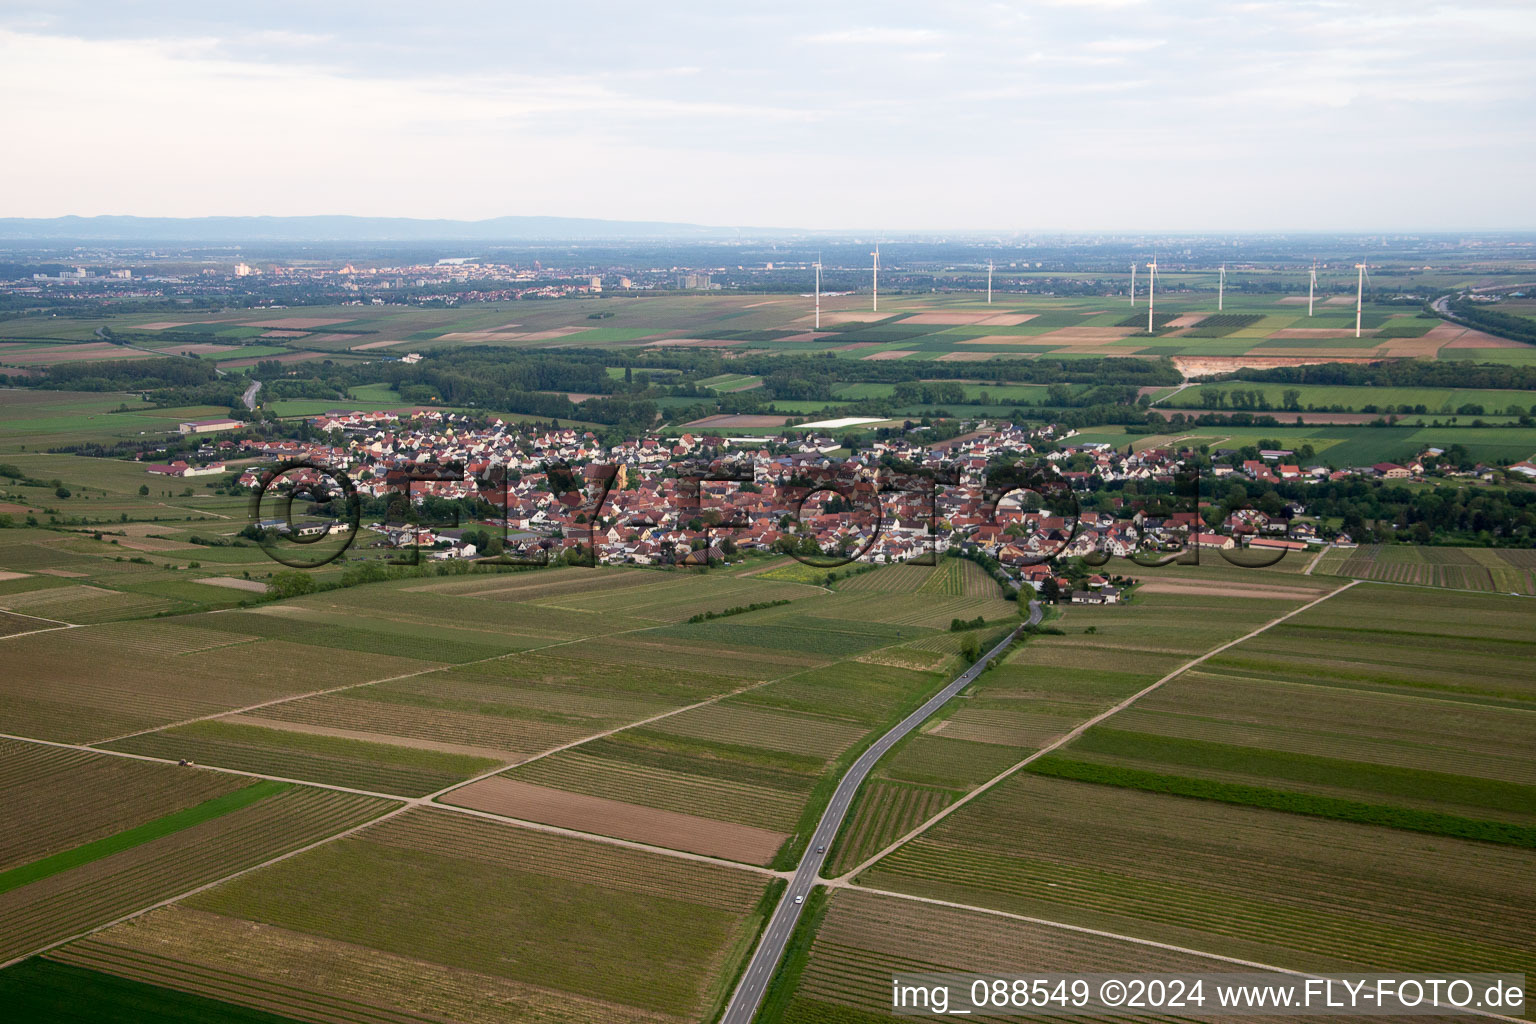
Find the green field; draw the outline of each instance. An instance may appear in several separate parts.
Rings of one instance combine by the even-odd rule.
[[[1405,545],[1365,545],[1357,548],[1333,548],[1325,553],[1314,572],[1377,581],[1496,593],[1536,595],[1536,554],[1522,549],[1429,547]]]
[[[139,395],[91,392],[39,391],[8,388],[0,390],[0,452],[9,453],[108,439],[136,440],[175,432],[179,421],[226,416],[228,409],[212,406],[189,406],[177,408],[159,408],[145,404]]]
[[[1260,440],[1275,440],[1288,449],[1310,444],[1317,451],[1316,463],[1342,468],[1373,465],[1379,462],[1409,460],[1429,447],[1465,446],[1472,458],[1492,463],[1530,459],[1536,440],[1530,429],[1517,427],[1413,426],[1378,427],[1335,424],[1300,426],[1285,424],[1296,414],[1272,413],[1281,424],[1274,426],[1213,425],[1172,428],[1167,433],[1128,435],[1121,428],[1101,427],[1082,431],[1071,439],[1072,443],[1106,442],[1122,450],[1129,445],[1137,451],[1174,444],[1215,449],[1258,445]]]
[[[831,351],[841,358],[862,359],[877,351],[910,352],[925,360],[949,353],[982,353],[1006,360],[1046,352],[1070,358],[1087,354],[1212,356],[1257,353],[1424,356],[1522,364],[1536,352],[1526,348],[1444,348],[1459,331],[1429,332],[1440,322],[1397,307],[1367,303],[1363,318],[1366,336],[1354,339],[1352,311],[1324,305],[1313,318],[1281,296],[1233,297],[1221,315],[1205,297],[1161,297],[1156,336],[1145,335],[1145,317],[1121,308],[1108,309],[1102,295],[1077,298],[1017,297],[988,308],[966,298],[892,295],[887,300],[888,315],[877,322],[837,322],[839,311],[861,312],[865,299],[855,295],[828,299],[823,305],[825,332],[813,342],[804,337],[808,305],[797,296],[655,294],[641,300],[576,298],[544,303],[493,303],[447,310],[397,307],[313,306],[285,314],[338,322],[288,330],[288,337],[263,337],[274,314],[245,311],[186,314],[197,322],[156,330],[142,327],[166,322],[163,314],[138,314],[109,318],[0,319],[0,343],[13,342],[17,362],[76,358],[67,349],[95,341],[94,329],[104,326],[148,348],[174,348],[177,343],[247,343],[237,352],[219,355],[224,362],[304,351],[358,359],[376,358],[375,350],[354,348],[380,341],[401,342],[377,351],[391,353],[451,346],[626,348],[672,339],[716,341],[731,347],[781,353]],[[730,375],[705,386],[727,393],[753,386],[744,375]],[[140,351],[98,346],[110,357],[144,356]],[[1008,392],[1007,403],[1028,401],[1027,394]],[[1322,329],[1338,336],[1307,334]]]
[[[1500,963],[1526,971],[1532,946],[1528,920],[1503,901],[1530,902],[1525,882],[1536,869],[1536,734],[1531,734],[1530,611],[1521,599],[1363,584],[1340,592],[1177,675],[1078,738],[1030,764],[857,876],[861,885],[1041,918],[1303,970],[1375,965]],[[1167,568],[1143,573],[1152,581],[1179,581],[1179,592],[1139,591],[1131,606],[1069,611],[1059,622],[1065,634],[1039,636],[1009,660],[1007,686],[1037,713],[1058,703],[1043,688],[1071,689],[1105,702],[1135,691],[1190,655],[1253,627],[1234,615],[1277,616],[1286,606],[1260,597],[1222,596],[1240,580],[1316,595],[1334,582],[1287,572]],[[1000,701],[990,720],[979,720],[995,744],[1017,726],[1018,711]],[[1192,614],[1202,598],[1182,593],[1203,575],[1213,603],[1205,616]],[[1136,672],[1105,670],[1111,649],[1135,653]],[[1486,914],[1466,910],[1491,897]],[[1352,888],[1369,876],[1369,892]]]
[[[1209,392],[1260,391],[1269,407],[1268,413],[1282,418],[1286,391],[1300,392],[1297,402],[1302,410],[1361,412],[1395,411],[1399,406],[1424,407],[1427,414],[1444,417],[1457,415],[1457,410],[1468,404],[1480,405],[1487,414],[1528,415],[1536,402],[1536,392],[1458,388],[1357,387],[1277,384],[1231,380],[1192,387],[1159,404],[1171,408],[1217,408]],[[1484,413],[1466,413],[1472,417]]]
[[[96,1018],[126,1024],[292,1024],[292,1019],[229,1003],[48,959],[30,959],[0,972],[0,998],[19,1019],[49,1024],[80,1020],[80,1009],[87,1006]]]
[[[0,734],[0,923],[0,997],[26,1020],[495,1021],[657,1024],[716,1019],[839,780],[864,750],[963,670],[962,649],[998,643],[1028,610],[973,561],[826,569],[754,553],[702,571],[614,567],[458,572],[455,564],[281,600],[261,589],[280,567],[244,537],[246,498],[214,491],[224,480],[151,477],[141,462],[56,450],[94,442],[157,445],[183,419],[226,414],[218,405],[155,409],[131,393],[0,390],[0,491]],[[808,1024],[875,1022],[893,970],[1214,970],[1195,950],[1297,970],[1536,970],[1536,638],[1536,554],[1522,549],[1381,545],[1289,558],[1271,570],[1242,570],[1207,552],[1199,566],[1104,566],[1137,581],[1117,606],[1063,606],[874,764],[829,852],[830,888],[815,892],[760,1020]],[[626,350],[606,361],[647,362],[666,340],[685,341],[701,370],[631,368],[687,386],[657,402],[659,423],[697,405],[762,412],[776,375],[735,355],[827,353],[843,368],[875,356],[899,356],[919,385],[959,385],[962,415],[1002,417],[1049,400],[1023,360],[1175,356],[1526,359],[1526,348],[1447,348],[1459,333],[1405,305],[1367,305],[1365,339],[1298,333],[1352,328],[1352,309],[1236,294],[1218,317],[1202,293],[1160,287],[1155,334],[1119,298],[1031,296],[986,307],[969,295],[898,294],[866,323],[867,296],[839,296],[812,338],[803,297],[723,293],[426,307],[333,306],[296,309],[173,314],[0,320],[0,361],[37,368],[96,347],[99,326],[167,353],[193,344],[224,364],[290,353],[348,362],[465,346]],[[1490,465],[1533,456],[1536,434],[1515,424],[1468,426],[1187,426],[1141,435],[1109,423],[1066,439],[1125,447],[1311,445],[1322,464],[1359,467],[1457,444]],[[1303,387],[1302,406],[1422,405],[1444,419],[1468,401],[1497,417],[1536,392]],[[776,409],[800,417],[897,396],[890,378],[798,386]],[[286,417],[411,405],[369,370],[343,399],[274,399],[265,410]],[[946,381],[976,356],[996,359],[983,380]],[[272,338],[259,320],[332,319]],[[943,406],[934,395],[881,413],[915,418]],[[322,394],[301,361],[286,394]],[[341,561],[314,574],[325,585],[355,582]],[[1199,408],[1202,386],[1175,395],[1169,411]]]
[[[146,980],[280,1014],[319,1007],[344,1016],[407,1013],[427,1007],[455,1014],[517,995],[517,1018],[555,1011],[565,1021],[654,1020],[656,1013],[701,1020],[719,1009],[738,963],[763,920],[765,879],[760,875],[536,833],[445,811],[416,810],[249,875],[60,951],[58,958],[130,979]]]

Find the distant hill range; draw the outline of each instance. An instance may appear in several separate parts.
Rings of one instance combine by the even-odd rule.
[[[50,218],[0,218],[0,241],[227,242],[305,242],[564,241],[615,239],[679,239],[684,240],[791,237],[806,233],[789,229],[717,227],[680,223],[529,216],[509,216],[477,221],[347,216],[276,216],[165,218],[128,216],[64,217]]]

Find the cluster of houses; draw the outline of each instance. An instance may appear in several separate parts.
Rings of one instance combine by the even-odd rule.
[[[468,529],[505,537],[507,553],[557,557],[575,548],[608,562],[650,565],[727,558],[742,550],[816,551],[883,565],[957,547],[994,559],[1014,585],[1043,589],[1049,579],[1073,603],[1115,603],[1121,594],[1106,581],[1083,588],[1055,575],[1050,562],[1058,557],[1174,550],[1187,547],[1303,547],[1317,539],[1294,502],[1282,515],[1236,512],[1213,531],[1196,511],[1156,517],[1139,511],[1061,513],[1077,501],[1052,502],[1050,491],[1083,491],[1113,480],[1169,482],[1182,466],[1178,451],[1161,447],[1128,453],[1104,444],[1072,444],[1056,430],[982,421],[973,432],[927,445],[904,438],[882,439],[840,458],[838,440],[813,434],[793,441],[686,434],[670,439],[647,436],[605,446],[591,431],[480,421],[438,409],[416,414],[331,412],[311,421],[325,434],[322,441],[243,439],[238,452],[270,462],[309,462],[325,470],[343,470],[364,496],[482,500],[494,512],[473,523],[434,526],[390,520],[366,524],[378,544],[428,547],[436,558],[476,557],[485,553],[463,537]],[[989,464],[1038,452],[1045,480],[1040,500],[1022,500],[1019,491],[1000,498],[983,486]],[[265,466],[248,469],[239,479],[246,487],[262,487]],[[911,472],[911,467],[935,470],[933,479]]]

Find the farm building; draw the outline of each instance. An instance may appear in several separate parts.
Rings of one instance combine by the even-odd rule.
[[[222,462],[214,462],[201,466],[189,464],[181,459],[167,464],[152,464],[145,467],[148,474],[175,477],[190,477],[216,475],[226,471],[226,465]]]
[[[244,425],[242,421],[229,418],[216,419],[199,421],[185,421],[180,423],[178,428],[180,433],[184,435],[216,432],[239,429]]]

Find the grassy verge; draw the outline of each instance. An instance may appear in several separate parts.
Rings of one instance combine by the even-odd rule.
[[[919,694],[896,710],[889,718],[866,733],[864,740],[847,749],[822,772],[810,793],[791,837],[778,852],[770,866],[776,870],[791,870],[798,864],[825,810],[842,779],[857,759],[872,745],[937,692],[933,691]],[[951,680],[946,678],[942,685],[947,686]],[[847,821],[846,817],[839,831]]]
[[[726,974],[722,974],[718,982],[719,988],[711,994],[709,1007],[703,1019],[711,1024],[719,1019],[727,1007],[731,995],[737,987],[750,963],[751,957],[772,914],[788,884],[786,880],[777,878],[772,880],[748,917],[751,926],[743,929],[740,937],[726,956],[725,964],[735,967]]]
[[[1536,828],[1446,814],[1311,795],[1256,786],[1218,782],[1078,761],[1049,755],[1032,763],[1026,770],[1041,775],[1293,813],[1536,849]]]
[[[777,969],[764,994],[764,998],[754,1019],[754,1024],[780,1024],[784,1019],[811,954],[811,947],[828,908],[830,892],[822,886],[812,888]]]
[[[161,838],[249,805],[289,788],[292,784],[261,780],[256,783],[123,831],[0,873],[0,894],[13,889]]]

